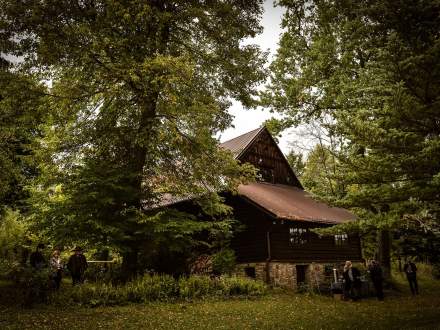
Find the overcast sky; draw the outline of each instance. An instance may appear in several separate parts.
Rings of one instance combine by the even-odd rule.
[[[263,122],[273,116],[267,109],[249,110],[244,109],[239,102],[234,102],[229,111],[234,117],[233,126],[222,133],[220,137],[221,142],[225,141],[252,130],[261,126]],[[282,31],[280,26],[282,17],[284,10],[280,7],[273,7],[273,0],[266,0],[264,4],[265,11],[262,18],[262,25],[264,29],[263,33],[254,38],[251,42],[258,44],[264,51],[269,50],[271,54],[270,59],[276,52],[280,35]],[[288,133],[285,133],[280,140],[280,147],[284,153],[287,153],[289,149],[289,142],[295,137]]]

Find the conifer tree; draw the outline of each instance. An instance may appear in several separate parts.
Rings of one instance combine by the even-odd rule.
[[[277,2],[287,9],[282,23],[285,29],[276,58],[271,66],[272,78],[265,100],[285,118],[278,127],[285,127],[324,118],[330,118],[333,124],[326,127],[327,131],[343,141],[337,153],[347,189],[346,195],[339,201],[340,205],[358,208],[361,218],[373,221],[377,227],[384,230],[411,220],[432,231],[439,226],[440,164],[440,61],[440,14],[440,6],[437,1],[401,1],[379,0],[357,1],[314,1],[286,0]],[[389,236],[382,233],[381,237],[386,240]]]

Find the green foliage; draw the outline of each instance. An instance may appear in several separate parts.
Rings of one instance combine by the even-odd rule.
[[[307,190],[318,196],[322,196],[322,198],[327,198],[328,201],[335,200],[344,197],[346,193],[343,178],[343,174],[340,170],[340,163],[332,152],[330,148],[319,144],[318,143],[309,154],[305,163],[302,179],[302,183]]]
[[[439,280],[440,280],[440,263],[438,262],[434,264],[433,263],[432,271],[432,275],[434,279]]]
[[[88,306],[111,305],[121,305],[129,303],[146,303],[156,301],[173,301],[183,299],[188,300],[212,297],[251,296],[260,296],[266,294],[267,290],[266,286],[261,282],[256,281],[244,278],[232,277],[211,278],[207,276],[198,276],[182,277],[177,280],[168,275],[146,275],[121,286],[114,286],[110,284],[99,283],[93,284],[88,284],[63,290],[52,295],[51,302],[55,304],[76,304]]]
[[[223,249],[213,255],[212,260],[212,269],[214,274],[231,274],[236,265],[236,263],[235,252],[231,249]]]
[[[8,44],[5,54],[23,55],[23,62],[14,66],[26,75],[37,72],[39,80],[52,81],[45,102],[50,117],[42,127],[44,134],[35,148],[40,174],[30,188],[33,213],[30,221],[55,242],[85,241],[91,244],[104,244],[119,250],[125,257],[133,259],[144,245],[158,237],[173,236],[176,243],[178,232],[171,233],[172,229],[181,230],[185,237],[199,230],[191,216],[168,217],[164,224],[158,225],[152,213],[145,217],[144,210],[161,212],[160,207],[169,196],[177,199],[192,196],[211,196],[220,191],[234,190],[239,183],[252,180],[255,169],[237,164],[229,152],[219,149],[215,134],[229,126],[232,121],[227,111],[231,98],[239,100],[247,107],[254,106],[258,83],[266,77],[263,67],[266,57],[257,46],[241,42],[260,32],[259,20],[262,13],[262,1],[229,2],[219,1],[204,3],[181,1],[112,1],[50,1],[25,3],[5,1],[0,7],[1,32]],[[222,211],[216,200],[210,211]]]
[[[0,66],[0,180],[0,204],[4,206],[24,208],[27,194],[24,188],[37,173],[32,144],[40,135],[39,125],[43,122],[44,114],[43,100],[44,96],[44,87],[37,83],[34,77],[12,72],[8,65]],[[3,42],[0,46],[0,53],[6,52]]]
[[[8,257],[8,254],[13,252],[17,248],[24,245],[26,237],[26,226],[23,221],[22,217],[18,211],[14,211],[10,209],[6,209],[0,213],[0,250],[3,257]]]
[[[440,146],[438,130],[440,86],[440,39],[438,33],[440,26],[438,1],[403,1],[377,0],[365,2],[353,1],[288,1],[278,1],[286,10],[282,23],[284,28],[276,58],[271,65],[272,79],[264,100],[283,117],[278,127],[282,128],[305,123],[322,123],[327,139],[339,141],[330,148],[333,160],[324,157],[330,165],[337,165],[338,170],[326,177],[329,186],[314,186],[318,193],[331,198],[341,206],[355,208],[362,222],[380,228],[404,228],[409,222],[434,233],[439,226],[439,198]],[[327,188],[337,183],[336,191]]]
[[[0,278],[16,280],[21,271],[26,260],[23,260],[30,248],[30,238],[27,232],[27,227],[22,216],[18,211],[14,211],[10,209],[6,209],[0,213]]]
[[[293,150],[292,150],[287,154],[286,158],[289,164],[292,168],[296,176],[300,179],[302,179],[302,175],[304,174],[305,167],[306,165],[303,159],[303,155],[301,153],[297,153]]]

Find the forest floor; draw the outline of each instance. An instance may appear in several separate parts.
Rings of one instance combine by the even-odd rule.
[[[364,299],[357,302],[338,301],[330,297],[310,294],[280,293],[273,292],[266,296],[253,299],[201,300],[190,302],[135,304],[126,306],[89,308],[74,306],[57,307],[51,306],[40,306],[30,309],[15,307],[0,300],[0,329],[172,329],[440,329],[440,281],[428,280],[422,277],[419,281],[421,292],[419,296],[412,297],[403,277],[399,275],[396,280],[396,290],[388,292],[384,302],[380,302],[373,298]]]

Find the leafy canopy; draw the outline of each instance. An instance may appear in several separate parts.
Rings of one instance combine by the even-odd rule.
[[[346,191],[339,201],[340,205],[359,208],[361,218],[374,219],[375,225],[383,226],[410,221],[415,221],[432,230],[438,223],[440,180],[440,125],[440,62],[439,15],[440,7],[437,1],[396,1],[380,0],[358,1],[299,1],[286,0],[277,2],[286,8],[283,23],[284,31],[276,58],[271,65],[271,83],[264,99],[276,111],[284,116],[277,127],[282,128],[318,120],[328,123],[325,128],[329,136],[338,138],[341,142],[336,151]]]
[[[33,222],[55,239],[65,241],[81,239],[92,242],[102,242],[127,250],[136,250],[148,232],[153,240],[155,216],[143,213],[143,209],[154,209],[165,196],[203,196],[207,193],[234,189],[238,183],[252,178],[254,171],[248,166],[239,166],[228,152],[218,149],[214,134],[230,126],[231,118],[226,111],[233,97],[249,107],[253,105],[257,86],[265,76],[262,67],[266,56],[254,45],[244,45],[242,41],[262,31],[259,22],[262,11],[262,1],[113,1],[0,1],[2,33],[12,45],[11,53],[25,58],[16,68],[27,74],[34,73],[51,84],[47,106],[51,116],[44,128],[45,135],[39,142],[38,153],[41,175],[32,187],[32,201],[36,214]],[[201,230],[190,217],[186,217],[187,230],[174,226],[173,214],[169,220],[175,236]]]

